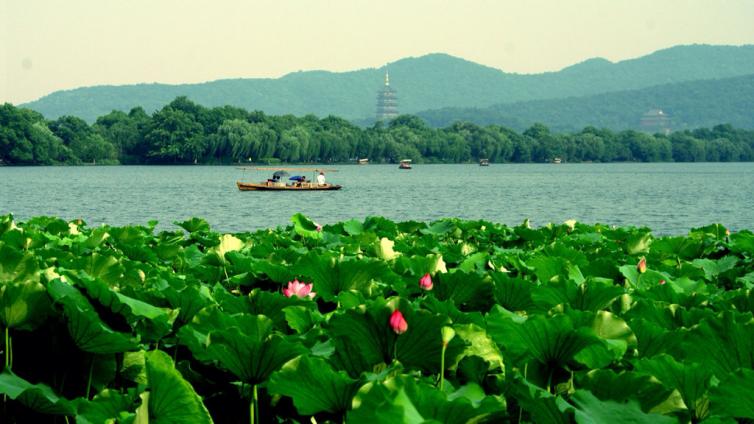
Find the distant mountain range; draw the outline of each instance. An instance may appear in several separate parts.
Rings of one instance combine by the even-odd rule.
[[[692,45],[671,47],[639,58],[613,63],[604,59],[591,59],[555,72],[536,74],[512,74],[444,54],[432,54],[416,58],[404,58],[380,68],[338,73],[322,71],[308,71],[289,74],[277,79],[237,79],[178,85],[150,84],[87,87],[55,92],[23,106],[39,111],[51,119],[64,115],[80,116],[90,122],[113,110],[127,110],[140,105],[150,112],[160,108],[181,94],[205,106],[234,105],[271,114],[318,115],[335,115],[365,123],[375,114],[375,94],[382,85],[385,69],[389,69],[392,85],[398,92],[400,113],[412,113],[441,108],[485,108],[496,105],[617,92],[691,81],[727,78],[754,74],[754,46],[724,46]]]
[[[754,128],[754,74],[745,76],[712,80],[704,80],[662,85],[635,90],[621,91],[588,96],[501,104],[485,108],[446,108],[416,113],[431,126],[444,127],[456,121],[469,121],[480,125],[495,124],[506,126],[521,131],[536,123],[542,123],[556,131],[576,131],[588,126],[617,130],[632,129],[641,129],[640,120],[643,114],[653,109],[659,109],[669,116],[668,128],[672,130],[692,129],[702,127],[710,127],[722,123],[728,123],[740,128]]]

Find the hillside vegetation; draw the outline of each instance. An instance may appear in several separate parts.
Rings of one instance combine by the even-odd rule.
[[[589,125],[617,130],[628,129],[640,129],[640,120],[643,114],[652,109],[660,108],[671,117],[670,128],[675,130],[696,128],[724,122],[743,128],[754,128],[754,75],[715,80],[706,80],[662,85],[643,89],[608,93],[589,96],[501,104],[485,108],[446,108],[416,113],[432,126],[443,127],[458,121],[472,122],[480,125],[495,124],[508,126],[517,130],[523,130],[535,123],[540,122],[557,131],[573,131]]]
[[[556,72],[526,75],[509,73],[443,54],[401,59],[382,68],[339,73],[314,71],[292,73],[277,79],[238,79],[179,85],[151,84],[88,87],[56,92],[24,105],[54,119],[64,115],[78,116],[91,123],[98,117],[115,110],[127,111],[140,105],[149,113],[159,109],[179,96],[186,96],[194,101],[209,106],[229,105],[262,111],[268,114],[314,114],[318,116],[336,115],[349,119],[362,119],[374,116],[375,93],[382,85],[385,69],[389,69],[393,86],[398,90],[400,113],[410,113],[446,107],[485,107],[503,103],[588,95],[614,91],[638,89],[663,84],[714,78],[723,78],[754,73],[754,46],[716,46],[695,45],[674,47],[639,58],[613,63],[603,59],[592,59]]]

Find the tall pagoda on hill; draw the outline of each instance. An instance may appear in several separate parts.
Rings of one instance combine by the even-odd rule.
[[[388,121],[397,117],[398,115],[396,90],[391,87],[389,81],[389,75],[386,69],[384,83],[384,87],[377,92],[376,121]]]

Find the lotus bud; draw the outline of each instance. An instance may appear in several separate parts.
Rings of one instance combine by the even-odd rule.
[[[313,283],[301,283],[295,278],[293,282],[288,282],[288,287],[283,289],[283,294],[287,297],[291,297],[295,296],[299,298],[307,298],[313,299],[316,295],[316,293],[311,291],[313,287]]]
[[[664,279],[659,280],[659,285],[663,285],[667,283],[666,282]]]
[[[408,324],[399,310],[395,310],[391,315],[389,320],[389,324],[393,331],[398,335],[402,334],[406,332],[408,328]]]
[[[429,273],[427,273],[420,279],[419,283],[420,287],[425,290],[432,290],[433,286],[433,283],[431,277]]]
[[[642,273],[646,272],[647,268],[646,260],[645,257],[642,256],[637,265],[637,270],[641,273]]]
[[[453,328],[451,327],[445,326],[447,327],[442,327],[441,331],[442,335],[443,346],[447,346],[449,343],[454,337],[456,333],[455,332]]]
[[[322,226],[321,224],[316,224],[316,230],[317,232],[321,232],[323,227]]]

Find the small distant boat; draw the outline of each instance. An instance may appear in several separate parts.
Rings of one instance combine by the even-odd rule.
[[[552,159],[552,163],[555,164],[561,164],[562,160],[560,157],[556,157]]]
[[[403,159],[405,160],[401,160],[399,165],[399,169],[412,169],[411,160],[409,159]]]
[[[489,159],[480,159],[479,165],[482,166],[489,166],[490,164]]]
[[[361,158],[363,159],[358,159],[357,162],[358,165],[367,165],[369,162],[368,158]]]

